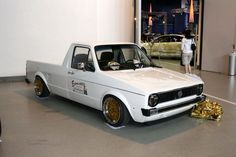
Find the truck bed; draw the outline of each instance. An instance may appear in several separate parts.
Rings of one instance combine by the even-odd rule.
[[[26,75],[27,79],[31,82],[33,82],[35,78],[35,74],[38,72],[44,73],[48,75],[49,74],[56,73],[62,69],[63,68],[61,63],[55,62],[56,63],[51,63],[43,62],[39,61],[27,60],[26,65]]]

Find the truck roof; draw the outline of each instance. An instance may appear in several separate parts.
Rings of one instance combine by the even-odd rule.
[[[137,45],[135,43],[129,42],[75,42],[71,44],[76,45],[87,45],[88,47],[88,45],[92,47],[94,47],[100,45],[113,45],[128,44],[133,44]]]

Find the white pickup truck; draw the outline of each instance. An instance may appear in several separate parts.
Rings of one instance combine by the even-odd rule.
[[[98,44],[85,44],[73,43],[69,49],[62,65],[51,64],[34,61],[27,61],[26,68],[26,79],[34,83],[35,94],[39,97],[48,97],[51,93],[56,94],[80,103],[102,111],[106,122],[113,126],[121,126],[127,124],[131,117],[134,121],[142,123],[167,117],[189,110],[195,106],[197,102],[201,101],[205,98],[202,94],[203,90],[203,81],[199,78],[162,68],[154,65],[144,52],[136,44],[130,43]]]

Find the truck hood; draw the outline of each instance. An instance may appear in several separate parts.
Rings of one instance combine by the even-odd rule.
[[[144,68],[140,69],[133,70],[113,71],[106,71],[107,75],[118,81],[119,83],[116,84],[116,88],[123,89],[123,88],[127,90],[128,89],[133,92],[140,93],[140,94],[161,92],[171,90],[173,89],[186,87],[195,85],[199,84],[203,84],[203,82],[200,77],[199,77],[195,75],[188,75],[177,72],[163,68]]]

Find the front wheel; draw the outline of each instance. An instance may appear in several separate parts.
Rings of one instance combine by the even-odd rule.
[[[124,126],[124,125],[128,124],[129,120],[130,120],[130,116],[129,112],[126,107],[123,103],[122,101],[117,98],[113,96],[108,96],[104,99],[102,108],[103,110],[103,115],[107,123],[108,123],[112,126],[116,127],[120,126]]]

